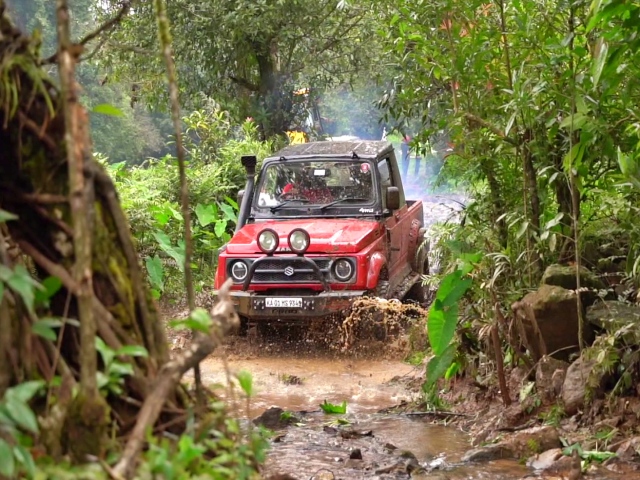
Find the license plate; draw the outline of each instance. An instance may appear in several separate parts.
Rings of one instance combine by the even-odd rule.
[[[277,298],[271,298],[267,297],[265,300],[265,306],[268,308],[302,308],[302,298],[287,298],[283,297]]]

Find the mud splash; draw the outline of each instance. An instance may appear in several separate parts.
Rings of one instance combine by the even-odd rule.
[[[201,364],[203,381],[208,385],[226,385],[227,371],[231,377],[244,369],[252,374],[256,393],[251,402],[250,412],[238,412],[243,416],[255,417],[269,407],[276,406],[292,412],[318,410],[318,405],[325,400],[332,403],[347,401],[350,413],[374,413],[383,408],[414,399],[416,395],[405,388],[406,382],[419,381],[421,371],[398,360],[370,360],[343,358],[315,353],[299,354],[295,344],[289,344],[291,349],[288,353],[278,349],[269,349],[268,345],[250,345],[237,341],[232,349],[243,352],[239,354],[230,353],[226,360],[221,356],[211,357]],[[244,408],[244,402],[239,408]]]
[[[403,303],[397,300],[390,300],[363,297],[355,300],[350,313],[341,323],[339,345],[341,351],[353,351],[370,349],[372,339],[388,342],[384,349],[390,349],[397,355],[407,354],[411,350],[422,350],[426,346],[425,321],[428,311],[416,303]]]

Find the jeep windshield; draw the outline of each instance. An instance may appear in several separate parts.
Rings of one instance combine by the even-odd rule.
[[[322,160],[287,161],[270,163],[263,170],[254,197],[253,205],[255,210],[273,214],[277,212],[286,216],[288,212],[302,209],[320,214],[331,210],[373,204],[375,200],[372,168],[370,162],[359,160]]]

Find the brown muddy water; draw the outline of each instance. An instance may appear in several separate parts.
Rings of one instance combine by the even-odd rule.
[[[359,479],[391,479],[412,478],[461,480],[466,479],[494,479],[501,480],[521,478],[532,471],[514,461],[501,461],[478,465],[462,465],[459,458],[470,448],[470,437],[465,433],[455,428],[429,422],[419,415],[377,413],[384,409],[415,398],[417,393],[407,386],[419,384],[421,371],[386,354],[382,345],[374,348],[373,357],[363,359],[293,344],[255,343],[235,338],[224,350],[206,360],[201,366],[203,381],[234,405],[235,414],[244,418],[255,418],[270,407],[278,407],[296,414],[299,423],[282,429],[274,439],[265,465],[264,476],[286,473],[298,479],[326,478]],[[244,369],[253,375],[255,394],[248,409],[237,388],[230,391],[227,380]],[[329,415],[322,413],[319,406],[324,400],[336,404],[347,401],[347,415]],[[417,464],[427,469],[425,473],[407,473],[407,454],[402,451],[412,452]],[[360,449],[362,459],[349,459],[355,449]]]

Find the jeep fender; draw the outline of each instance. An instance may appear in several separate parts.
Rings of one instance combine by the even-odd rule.
[[[371,256],[368,267],[366,287],[368,290],[372,290],[376,288],[379,279],[380,273],[387,263],[386,258],[382,252],[374,252]]]

